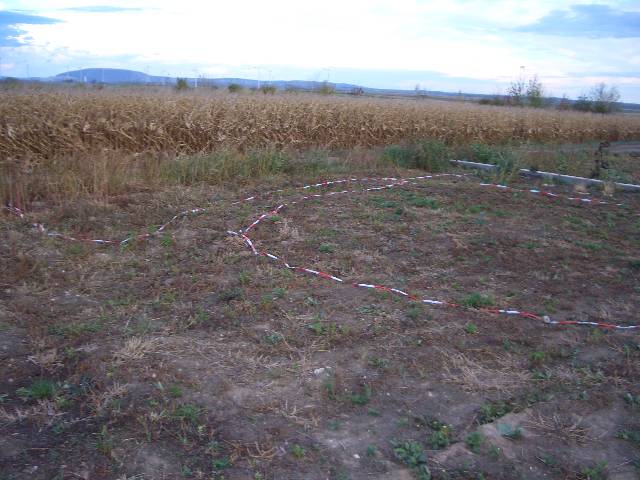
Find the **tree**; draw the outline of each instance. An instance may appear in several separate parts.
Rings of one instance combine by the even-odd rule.
[[[590,98],[593,103],[592,106],[592,110],[596,113],[610,113],[616,109],[615,103],[620,99],[620,94],[618,90],[615,86],[609,87],[603,82],[593,86],[590,92]]]
[[[509,104],[519,106],[523,106],[526,90],[526,83],[524,77],[520,76],[516,81],[512,81],[510,85],[507,90],[508,102]]]
[[[181,91],[188,90],[189,88],[187,80],[184,78],[177,78],[175,87],[177,91]]]
[[[600,113],[604,114],[611,113],[617,109],[616,102],[621,98],[618,90],[615,86],[609,87],[604,83],[600,83],[591,88],[588,94],[583,94],[579,96],[573,107],[575,110],[588,112]]]
[[[581,94],[578,98],[574,104],[573,103],[573,108],[576,110],[586,112],[592,111],[592,103],[588,96],[585,94]]]
[[[532,107],[538,108],[544,106],[544,88],[542,84],[535,74],[528,82],[526,90],[526,96],[528,105]]]

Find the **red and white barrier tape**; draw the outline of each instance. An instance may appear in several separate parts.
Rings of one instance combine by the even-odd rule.
[[[345,285],[351,285],[358,288],[372,289],[402,296],[408,300],[434,306],[439,306],[462,309],[469,309],[462,305],[446,301],[418,297],[396,288],[381,285],[365,283],[349,283],[341,278],[320,270],[291,265],[282,258],[267,251],[259,251],[247,234],[251,230],[255,229],[262,221],[271,216],[277,215],[281,210],[289,205],[293,205],[300,202],[293,201],[288,203],[281,204],[274,209],[260,215],[247,227],[238,231],[227,231],[231,235],[237,236],[243,239],[254,255],[266,257],[282,264],[285,268],[303,273],[309,274]],[[513,309],[483,308],[474,309],[489,314],[518,316],[524,318],[541,321],[546,324],[555,325],[580,325],[619,330],[633,330],[640,329],[640,325],[619,325],[601,322],[562,320],[553,320],[549,316]],[[405,179],[394,183],[357,191],[340,191],[301,197],[302,200],[346,193],[357,193],[387,189],[408,184],[410,179]],[[482,184],[484,186],[490,186],[502,189],[511,188],[502,185]],[[543,192],[543,196],[554,197],[560,197],[556,194],[549,195],[548,192]],[[530,193],[539,194],[539,190],[529,190]],[[570,197],[564,197],[570,200],[576,200]],[[598,204],[607,204],[607,202],[599,202]]]
[[[599,205],[604,205],[623,206],[623,203],[612,203],[604,201],[598,199],[584,198],[566,196],[547,191],[536,189],[519,189],[505,185],[486,183],[480,183],[480,186],[486,186],[495,188],[502,191],[508,191],[525,192],[549,198],[558,199],[562,199],[574,202]]]
[[[247,227],[238,231],[227,231],[228,234],[242,238],[255,256],[262,256],[281,263],[285,268],[339,283],[349,285],[345,280],[325,272],[309,268],[289,265],[284,259],[266,251],[259,251],[247,233],[258,226],[264,219],[278,214],[281,210],[289,205],[294,205],[306,200],[345,194],[354,194],[385,190],[410,184],[415,184],[417,180],[425,180],[437,177],[451,176],[457,178],[464,178],[467,174],[436,174],[403,178],[387,177],[373,178],[369,177],[344,179],[320,182],[295,188],[301,190],[325,187],[346,183],[359,183],[377,181],[388,181],[392,183],[359,190],[344,190],[302,196],[299,200],[281,204],[274,209],[260,215]],[[130,236],[122,240],[89,239],[69,236],[47,229],[40,223],[31,224],[39,231],[49,236],[71,241],[99,244],[117,244],[124,245],[133,240],[146,239],[158,234],[179,218],[207,212],[207,208],[195,208],[180,212],[159,227],[154,232]],[[547,324],[560,325],[583,325],[609,329],[626,330],[640,329],[640,325],[618,325],[599,322],[566,320],[562,321],[552,320],[548,316],[512,309],[478,308],[474,310],[491,314],[519,316],[525,318],[542,321]],[[434,306],[441,306],[453,308],[467,308],[455,303],[418,297],[398,289],[381,285],[365,283],[351,283],[353,287],[372,289],[402,296],[408,300]],[[615,204],[595,199],[570,197],[535,189],[524,190],[497,184],[481,183],[480,186],[492,187],[504,191],[508,190],[529,193],[552,199],[563,199],[591,205],[606,205],[623,206],[619,203]],[[9,212],[23,219],[27,217],[19,208],[8,204]],[[233,205],[252,201],[258,196],[256,195],[231,203]],[[262,197],[284,192],[283,188],[262,194]]]

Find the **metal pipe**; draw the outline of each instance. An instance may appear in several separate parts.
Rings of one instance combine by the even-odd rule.
[[[520,175],[537,178],[543,178],[551,180],[555,180],[561,183],[574,185],[578,184],[603,186],[605,182],[601,180],[574,176],[542,171],[534,171],[527,169],[519,169]],[[491,171],[497,168],[497,165],[486,164],[462,160],[449,160],[452,164],[468,168]],[[616,189],[621,191],[640,192],[640,185],[624,183],[614,182]]]

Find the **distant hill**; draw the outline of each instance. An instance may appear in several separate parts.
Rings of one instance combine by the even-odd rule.
[[[172,85],[176,83],[176,77],[156,76],[137,71],[125,69],[101,68],[88,68],[79,70],[64,72],[52,77],[36,80],[58,82],[100,83],[116,85],[139,84]],[[247,89],[258,88],[262,85],[269,84],[280,90],[291,89],[305,91],[313,91],[324,85],[324,82],[297,80],[289,80],[261,81],[253,79],[235,78],[191,78],[186,79],[190,85],[207,86],[211,87],[215,86],[224,88],[233,83],[238,84]],[[348,93],[361,92],[367,95],[403,97],[415,97],[417,93],[413,90],[387,89],[373,88],[344,83],[328,83],[338,93]],[[422,90],[419,94],[424,97],[447,99],[462,99],[472,100],[493,99],[497,95],[491,95],[472,93],[457,93],[427,90]],[[622,111],[630,113],[640,113],[640,104],[626,103],[620,103],[619,106]],[[555,97],[549,99],[552,103],[559,103],[562,99]]]

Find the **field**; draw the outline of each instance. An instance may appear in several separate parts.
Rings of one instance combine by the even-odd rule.
[[[427,138],[440,139],[449,144],[467,144],[471,142],[500,143],[524,141],[533,142],[569,142],[634,140],[640,138],[640,118],[620,115],[611,116],[530,109],[508,109],[453,102],[408,100],[374,100],[366,98],[337,98],[303,94],[266,96],[259,94],[234,95],[216,94],[209,95],[152,93],[145,94],[134,91],[115,95],[111,91],[0,93],[0,157],[39,159],[80,152],[94,152],[109,149],[130,153],[163,152],[190,154],[227,148],[286,147],[306,148],[319,146],[334,149],[384,145]]]
[[[310,97],[213,96],[117,96],[102,92],[73,94],[44,92],[2,100],[4,180],[2,194],[25,214],[0,216],[0,479],[171,479],[178,478],[255,479],[633,479],[640,473],[640,331],[605,327],[637,325],[640,298],[640,196],[625,192],[581,191],[519,179],[512,169],[531,164],[587,174],[593,162],[592,143],[575,148],[512,142],[516,124],[545,134],[534,140],[564,143],[640,137],[635,119],[467,106]],[[494,178],[451,169],[446,159],[463,153],[501,166]],[[112,109],[113,136],[72,134],[84,118]],[[210,125],[215,105],[237,120],[210,132],[188,136],[184,113],[195,106],[192,125]],[[634,180],[640,175],[636,157],[611,157],[609,176]],[[163,124],[165,135],[144,134],[153,117]],[[275,118],[289,118],[291,130],[273,128]],[[240,134],[243,124],[265,126],[265,131]],[[495,309],[515,309],[532,315],[499,314]],[[435,124],[451,135],[428,135]],[[283,130],[289,132],[277,146],[270,141]],[[510,190],[479,183],[508,182]],[[413,130],[420,115],[428,130]],[[532,188],[552,192],[556,197],[529,192]],[[601,323],[604,327],[571,324],[577,321]],[[186,210],[163,230],[157,227]],[[134,117],[149,119],[144,129]],[[88,239],[114,240],[103,245]]]

